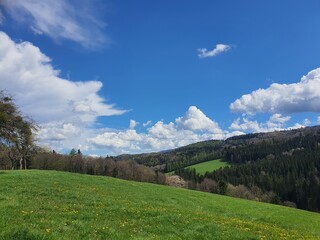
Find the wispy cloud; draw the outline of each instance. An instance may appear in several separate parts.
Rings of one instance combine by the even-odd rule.
[[[198,51],[198,57],[201,58],[214,57],[224,52],[230,51],[231,47],[230,45],[222,44],[217,44],[215,48],[211,50],[209,50],[206,48],[199,48]]]
[[[146,127],[152,124],[152,121],[150,120],[146,121],[148,122],[143,123],[143,127]],[[319,121],[320,121],[320,120],[319,119]]]
[[[134,129],[138,124],[139,126],[139,122],[138,122],[134,120],[130,120],[129,127],[130,129]]]
[[[66,39],[78,43],[86,48],[94,48],[106,42],[106,37],[102,31],[106,24],[100,20],[100,7],[97,5],[95,0],[77,0],[76,2],[69,0],[56,0],[52,1],[48,0],[44,0],[40,1],[36,0],[0,0],[0,6],[16,21],[28,25],[35,34],[41,34],[46,35],[56,40]],[[0,13],[0,23],[2,18]]]

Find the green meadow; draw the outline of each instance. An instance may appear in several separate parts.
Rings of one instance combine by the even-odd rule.
[[[196,173],[203,174],[206,172],[210,172],[218,169],[223,167],[230,166],[230,164],[226,162],[222,161],[222,159],[215,159],[217,160],[213,160],[204,162],[189,166],[186,168],[194,168],[196,171]]]
[[[320,239],[320,214],[291,208],[194,191],[145,183],[133,182],[108,177],[84,175],[71,173],[51,171],[28,170],[26,171],[0,171],[0,239],[117,239],[240,239]]]

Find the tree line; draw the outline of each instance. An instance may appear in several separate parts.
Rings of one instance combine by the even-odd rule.
[[[84,156],[78,153],[74,154],[65,155],[56,153],[47,152],[43,151],[36,154],[30,159],[30,163],[29,168],[31,169],[52,170],[63,171],[94,175],[107,176],[129,180],[154,183],[159,184],[165,184],[165,176],[163,173],[154,170],[150,168],[132,161],[117,161],[112,157],[105,158],[101,157],[95,158],[97,157]]]
[[[224,141],[218,140],[211,140],[197,143],[175,149],[162,152],[155,153],[139,154],[132,155],[126,154],[115,157],[120,160],[133,160],[140,164],[141,164],[158,169],[164,172],[169,172],[185,167],[199,163],[222,157],[222,150],[221,146]]]
[[[99,175],[108,176],[130,180],[163,184],[165,183],[165,176],[163,173],[132,161],[119,161],[111,157],[107,158],[94,158],[82,155],[79,149],[77,153],[73,148],[68,156],[54,152],[48,151],[36,145],[33,138],[33,133],[38,129],[32,120],[27,117],[22,115],[15,104],[12,98],[3,92],[0,92],[0,169],[4,170],[15,169],[35,169],[65,171],[95,175]]]

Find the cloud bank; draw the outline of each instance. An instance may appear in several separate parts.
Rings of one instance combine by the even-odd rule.
[[[199,58],[203,58],[214,57],[224,52],[230,51],[231,47],[230,45],[222,44],[217,44],[215,48],[211,50],[209,50],[206,48],[199,48],[198,51],[198,56]]]
[[[91,144],[97,148],[108,149],[117,154],[122,153],[126,153],[159,151],[169,149],[180,147],[192,143],[212,139],[221,139],[225,138],[227,133],[222,130],[216,122],[208,118],[201,110],[194,106],[190,106],[184,116],[176,118],[175,122],[164,123],[163,121],[159,121],[147,129],[146,133],[139,133],[134,129],[132,128],[121,131],[112,130],[108,130],[88,140],[90,144]],[[132,119],[129,123],[133,123]],[[150,123],[146,127],[152,123]]]
[[[261,132],[265,132],[276,131],[285,130],[285,127],[286,123],[292,118],[289,116],[283,116],[280,114],[274,114],[270,116],[269,120],[263,123],[259,123],[259,122],[255,120],[251,120],[248,118],[244,118],[246,117],[240,118],[240,117],[233,121],[229,128],[230,130],[242,132],[243,134],[246,133],[255,132],[253,133]],[[300,126],[303,127],[303,125]],[[293,128],[295,127],[290,127]]]
[[[99,12],[100,7],[96,6],[96,1],[88,0],[77,0],[76,2],[69,0],[40,1],[36,0],[1,0],[0,6],[17,22],[28,24],[30,28],[35,34],[46,35],[56,40],[66,39],[78,43],[86,48],[94,48],[106,42],[106,37],[102,31],[106,24],[100,20]],[[0,12],[0,22],[1,24],[2,16]],[[76,3],[77,8],[74,8]]]
[[[320,113],[320,68],[316,69],[311,71],[306,75],[302,77],[300,82],[291,84],[283,84],[273,83],[269,88],[256,90],[249,94],[244,95],[232,103],[231,102],[230,108],[233,112],[237,112],[250,114],[263,113],[277,113],[286,114],[306,112]]]

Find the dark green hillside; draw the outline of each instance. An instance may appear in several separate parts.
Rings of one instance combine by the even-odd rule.
[[[28,170],[30,171],[0,171],[0,239],[124,239],[320,239],[319,214],[290,208],[199,192],[151,184],[132,182],[112,178],[51,171]]]
[[[185,147],[170,151],[170,158],[166,158],[166,165],[175,169],[176,174],[180,175],[183,179],[188,181],[187,186],[192,189],[230,195],[238,197],[287,205],[313,211],[320,211],[320,140],[320,126],[303,128],[285,131],[278,131],[266,133],[258,133],[232,137],[223,141],[208,141],[190,145]],[[200,163],[211,155],[218,156],[222,158],[224,162],[232,164],[232,167],[206,174],[205,176],[196,174],[196,171],[187,168],[194,163]],[[159,153],[153,153],[153,156],[166,156]],[[147,154],[144,161],[148,161]]]
[[[223,141],[217,140],[213,140],[211,141],[207,141],[191,144],[190,145],[175,149],[162,152],[154,153],[141,154],[131,155],[121,155],[116,157],[117,160],[133,160],[140,164],[152,167],[156,167],[166,172],[168,172],[184,167],[218,158],[222,157],[222,147]]]
[[[292,202],[299,208],[320,212],[320,148],[314,149],[297,149],[290,154],[277,155],[260,160],[239,165],[229,168],[221,169],[211,173],[207,173],[205,177],[218,181],[222,181],[236,185],[244,185],[250,188],[256,186],[265,191],[273,191],[277,197],[276,202],[283,202],[287,201]]]
[[[264,133],[251,134],[229,138],[223,144],[225,160],[235,163],[244,163],[266,158],[273,158],[277,156],[290,155],[295,151],[303,149],[310,151],[312,151],[318,148],[320,143],[320,127],[318,126],[287,131]]]
[[[164,171],[169,172],[192,165],[214,159],[223,158],[225,161],[235,163],[245,163],[250,161],[254,161],[268,157],[277,156],[284,154],[291,154],[294,150],[299,148],[310,149],[317,147],[320,142],[320,126],[316,126],[314,127],[310,127],[285,131],[278,131],[266,133],[260,133],[250,134],[232,137],[223,141],[221,140],[211,140],[188,145],[188,146],[162,152],[154,153],[130,155],[121,155],[115,158],[121,160],[133,160],[141,164],[152,167],[155,167]]]

